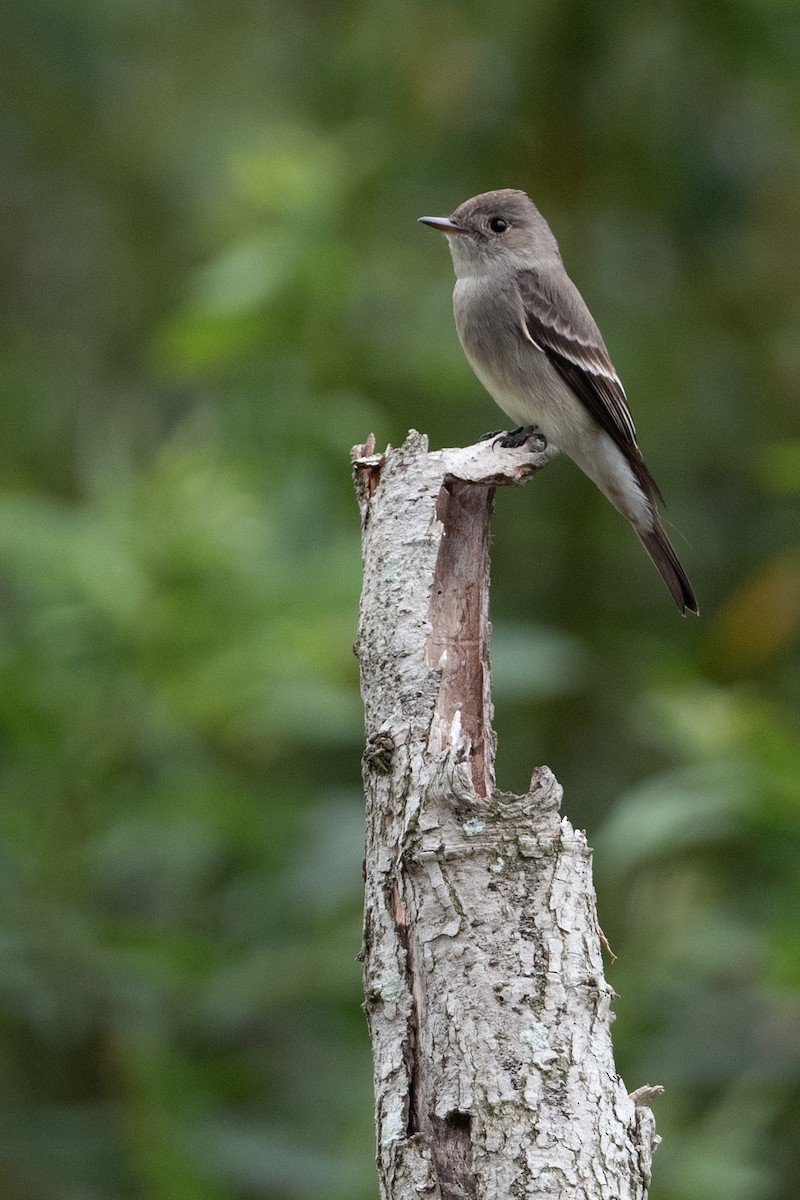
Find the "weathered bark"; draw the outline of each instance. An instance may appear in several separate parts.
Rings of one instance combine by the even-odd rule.
[[[610,1032],[612,990],[604,979],[589,850],[584,835],[559,816],[561,788],[547,767],[537,768],[525,797],[496,792],[488,642],[488,540],[495,485],[525,482],[545,461],[537,452],[477,446],[428,454],[426,439],[412,432],[401,449],[375,455],[373,441],[352,452],[362,519],[365,576],[357,647],[366,715],[365,787],[367,800],[366,891],[364,945],[365,1006],[373,1042],[379,1175],[383,1200],[497,1200],[531,1196],[591,1200],[643,1200],[656,1138],[648,1102],[655,1089],[628,1095],[614,1068]]]

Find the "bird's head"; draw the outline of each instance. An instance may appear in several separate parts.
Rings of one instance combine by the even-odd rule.
[[[560,258],[556,241],[548,225],[526,193],[515,189],[501,189],[478,195],[464,202],[448,217],[420,217],[419,221],[443,233],[448,239],[456,274],[460,278],[473,275],[484,275],[495,263],[512,270],[542,266]]]

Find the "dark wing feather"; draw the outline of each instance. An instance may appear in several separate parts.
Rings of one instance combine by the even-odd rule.
[[[663,502],[660,492],[643,459],[636,440],[636,432],[623,387],[615,371],[598,328],[577,289],[565,275],[555,283],[533,270],[522,270],[517,276],[527,335],[548,357],[563,379],[582,402],[603,430],[608,433],[627,459],[639,482],[650,496],[656,496]]]

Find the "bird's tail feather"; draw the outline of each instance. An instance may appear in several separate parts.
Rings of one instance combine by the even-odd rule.
[[[699,608],[693,589],[657,514],[653,513],[654,519],[653,527],[648,530],[642,530],[633,526],[646,550],[662,577],[680,612],[685,616],[686,610],[699,615]]]

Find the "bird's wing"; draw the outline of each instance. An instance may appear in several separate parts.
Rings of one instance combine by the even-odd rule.
[[[557,371],[627,458],[637,477],[649,494],[662,497],[644,462],[636,440],[636,432],[623,387],[612,364],[601,335],[579,292],[567,277],[553,283],[536,270],[526,269],[517,273],[517,283],[524,315],[524,335],[546,354]]]

